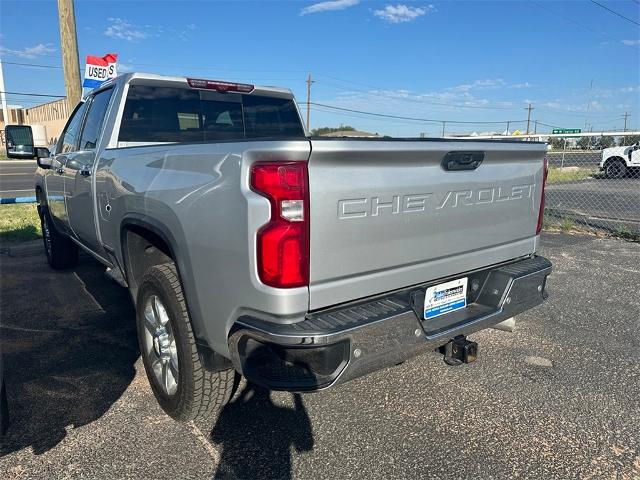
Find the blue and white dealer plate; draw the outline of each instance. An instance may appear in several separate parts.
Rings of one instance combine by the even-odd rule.
[[[434,286],[427,288],[425,296],[424,307],[424,319],[428,319],[432,318],[461,309],[466,307],[467,277],[450,281]]]

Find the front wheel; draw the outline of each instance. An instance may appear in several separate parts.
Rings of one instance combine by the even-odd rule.
[[[78,257],[78,246],[66,236],[58,232],[53,222],[49,211],[46,205],[40,205],[39,210],[42,233],[46,257],[49,264],[52,268],[57,270],[71,268],[77,263]]]
[[[608,178],[617,179],[621,178],[625,175],[626,171],[626,164],[621,160],[611,160],[606,164],[605,169],[605,173]]]
[[[207,416],[224,405],[230,398],[234,389],[236,372],[232,369],[219,372],[211,372],[205,369],[200,361],[180,281],[174,263],[167,263],[149,268],[141,280],[137,300],[137,327],[140,349],[147,376],[157,401],[166,413],[176,420],[184,421]]]

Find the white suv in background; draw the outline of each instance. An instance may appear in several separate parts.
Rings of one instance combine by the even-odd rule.
[[[640,169],[640,145],[637,143],[630,146],[611,147],[603,150],[602,155],[602,159],[600,163],[600,169],[603,170],[608,178],[621,178],[625,176],[630,169]]]

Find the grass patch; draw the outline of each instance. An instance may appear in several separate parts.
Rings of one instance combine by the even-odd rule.
[[[624,225],[614,228],[605,228],[584,224],[578,219],[567,217],[561,217],[544,213],[543,222],[543,230],[552,233],[587,234],[594,235],[598,237],[611,237],[623,239],[635,242],[640,242],[640,234],[633,231],[628,227]]]
[[[0,205],[0,242],[12,243],[37,239],[41,237],[41,231],[40,222],[37,211],[37,206],[34,204],[13,204],[11,205]]]
[[[576,230],[578,230],[578,226],[574,220],[570,218],[560,218],[545,214],[543,218],[543,230],[567,233]]]
[[[598,169],[592,168],[567,167],[563,168],[550,168],[548,173],[547,184],[559,183],[583,180],[593,177],[598,171]]]
[[[0,161],[4,160],[8,160],[8,156],[7,158],[6,153],[5,151],[0,151]]]

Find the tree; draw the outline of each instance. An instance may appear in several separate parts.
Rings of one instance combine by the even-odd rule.
[[[596,137],[582,137],[578,140],[577,144],[578,148],[583,150],[587,150],[593,148],[593,145],[596,143],[597,139]]]
[[[630,136],[626,136],[620,137],[618,144],[620,146],[628,146],[633,145],[640,142],[640,135],[632,135]]]
[[[342,125],[342,124],[338,127],[322,127],[310,130],[311,135],[316,136],[324,135],[340,131],[353,131],[357,130],[353,127],[348,125]]]
[[[611,136],[602,136],[597,139],[596,144],[597,148],[603,149],[611,147],[615,145],[615,141],[613,137]]]
[[[549,143],[554,150],[562,150],[564,147],[565,143],[565,139],[560,137],[550,137],[549,139]]]

